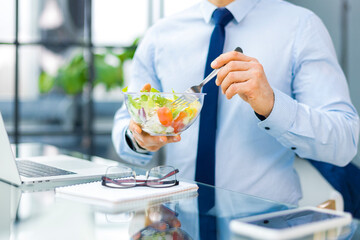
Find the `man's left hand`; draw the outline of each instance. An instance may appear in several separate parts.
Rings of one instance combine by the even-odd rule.
[[[221,87],[223,94],[225,94],[228,99],[230,99],[237,94],[245,101],[249,103],[255,112],[265,117],[269,116],[273,108],[274,102],[274,95],[273,90],[268,82],[263,68],[257,59],[247,56],[239,52],[231,51],[221,55],[211,63],[211,67],[215,69],[224,66],[217,75],[216,84]]]

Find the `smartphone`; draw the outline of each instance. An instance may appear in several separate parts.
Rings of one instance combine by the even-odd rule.
[[[230,228],[233,233],[260,239],[287,239],[303,237],[314,233],[340,227],[349,224],[353,217],[348,213],[325,209],[321,209],[313,207],[303,207],[294,209],[281,211],[244,218],[235,219],[230,222]]]

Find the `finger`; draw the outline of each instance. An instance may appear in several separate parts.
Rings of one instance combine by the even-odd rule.
[[[211,67],[215,69],[225,65],[226,64],[231,61],[244,61],[249,62],[253,60],[253,58],[247,56],[242,53],[235,51],[229,51],[231,52],[224,53],[222,54],[218,57],[211,63]]]
[[[134,137],[141,147],[145,148],[148,150],[152,151],[156,151],[167,143],[167,140],[166,136],[152,136],[144,132],[141,134],[134,133]]]
[[[131,120],[129,125],[129,129],[134,133],[136,133],[141,134],[142,132],[142,130],[140,126],[132,120]]]
[[[146,136],[142,136],[144,135],[140,136],[139,137],[139,141],[145,145],[150,151],[156,151],[163,146],[169,143],[179,142],[181,139],[180,135],[172,136],[167,136],[169,137],[164,136],[156,137],[150,135]]]
[[[250,81],[246,81],[246,82],[235,83],[230,85],[229,87],[224,93],[227,98],[227,99],[231,99],[234,95],[238,94],[239,95],[246,101],[250,100],[248,98],[251,94],[251,87]]]
[[[163,215],[163,221],[164,221],[172,228],[177,227],[181,227],[181,222],[175,217],[174,216],[165,218],[164,217]]]
[[[239,83],[248,81],[251,77],[251,74],[248,72],[250,71],[232,71],[227,74],[225,78],[222,82],[220,86],[222,90],[223,95],[231,85],[235,83]]]
[[[160,136],[159,139],[160,142],[165,143],[169,140],[168,139],[166,136]]]
[[[149,150],[145,143],[140,136],[136,135],[133,134],[133,136],[138,145],[143,148]]]
[[[165,136],[152,136],[149,134],[144,132],[141,134],[139,134],[139,138],[143,141],[149,143],[148,145],[156,145],[164,143],[168,142],[167,141],[167,137]]]
[[[167,143],[179,142],[181,140],[181,136],[179,135],[175,135],[177,136],[168,137]]]
[[[232,71],[246,71],[250,69],[252,65],[248,62],[238,61],[231,61],[222,68],[220,70],[217,75],[217,78],[215,83],[219,86],[222,82],[228,73]]]
[[[240,93],[243,83],[234,83],[230,85],[228,89],[224,92],[222,93],[227,97],[225,98],[230,99],[237,93],[242,94]]]
[[[148,141],[144,141],[139,138],[134,136],[135,139],[138,145],[143,148],[147,150],[147,151],[154,152],[158,151],[164,144],[159,144],[157,145]]]
[[[151,84],[150,83],[146,83],[141,90],[143,92],[150,92],[151,88]]]
[[[170,227],[181,227],[181,223],[176,217],[176,213],[168,208],[162,205],[161,207],[162,219],[164,221],[169,224]]]
[[[141,127],[135,122],[132,120],[131,119],[129,126],[129,130],[131,131],[134,138],[139,146],[149,151],[153,150],[153,148],[150,150],[149,147],[149,141],[151,144],[151,140],[147,140],[147,137],[150,136],[148,133],[142,131]],[[154,151],[158,150],[159,149],[155,149]],[[160,148],[161,146],[157,147]]]
[[[173,218],[175,219],[171,219],[173,220],[169,222],[169,225],[172,227],[176,227],[174,228],[178,227],[177,228],[181,227],[181,223],[177,218]]]

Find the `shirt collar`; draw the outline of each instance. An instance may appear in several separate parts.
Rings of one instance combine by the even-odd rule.
[[[233,15],[236,22],[239,23],[250,11],[259,1],[260,0],[236,0],[234,1],[225,7],[233,14]],[[213,12],[217,7],[211,3],[207,0],[203,0],[201,3],[201,11],[204,19],[206,23],[210,23]]]

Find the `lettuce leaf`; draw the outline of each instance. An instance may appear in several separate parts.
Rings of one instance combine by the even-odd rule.
[[[150,92],[155,92],[160,93],[160,91],[154,88],[151,88]]]
[[[131,105],[136,109],[140,109],[141,108],[141,104],[137,99],[133,99],[133,97],[129,95],[127,96],[128,98],[128,100]]]

